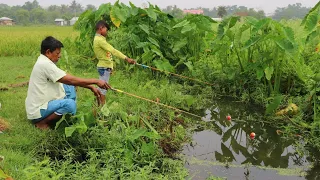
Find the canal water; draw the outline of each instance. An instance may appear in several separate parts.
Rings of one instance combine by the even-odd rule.
[[[249,107],[241,103],[228,99],[223,101],[219,100],[213,105],[204,111],[202,122],[196,125],[192,131],[192,142],[184,146],[182,153],[186,161],[185,167],[189,169],[190,179],[217,179],[240,180],[287,180],[320,179],[320,169],[315,164],[314,157],[319,157],[313,153],[303,152],[299,146],[303,145],[302,138],[298,135],[293,135],[292,139],[284,138],[281,133],[282,127],[278,127],[263,120],[262,110],[253,106]],[[251,132],[255,132],[255,137],[250,137]],[[227,115],[231,115],[231,121],[227,120]]]

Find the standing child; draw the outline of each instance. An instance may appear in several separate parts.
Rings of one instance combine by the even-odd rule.
[[[106,40],[108,30],[110,29],[108,24],[105,21],[101,20],[97,22],[96,27],[96,34],[94,38],[93,45],[94,52],[99,62],[98,61],[97,67],[99,75],[99,79],[104,81],[108,83],[113,70],[113,55],[121,59],[125,60],[129,63],[131,64],[135,64],[136,63],[133,59],[129,58],[109,44]],[[105,97],[107,90],[100,88],[99,89],[102,94],[101,100],[101,104],[102,106],[105,102]]]

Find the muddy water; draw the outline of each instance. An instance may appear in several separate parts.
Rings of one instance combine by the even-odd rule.
[[[295,143],[303,143],[297,136],[293,141],[282,137],[278,129],[262,120],[261,110],[251,107],[247,107],[242,104],[228,100],[224,101],[219,101],[204,111],[204,119],[205,123],[198,123],[193,131],[193,141],[189,144],[185,145],[182,153],[186,159],[186,166],[189,170],[191,179],[206,179],[210,177],[220,177],[221,179],[236,180],[273,180],[320,179],[320,169],[312,165],[313,158],[309,157],[308,153],[299,151],[296,147]],[[250,132],[255,132],[256,136],[250,139]],[[230,122],[226,118],[230,114],[232,118]]]

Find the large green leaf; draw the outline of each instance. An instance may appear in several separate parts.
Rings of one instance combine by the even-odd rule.
[[[235,35],[233,31],[229,29],[227,29],[225,33],[226,36],[231,40],[233,40]]]
[[[114,6],[111,10],[110,13],[110,17],[112,22],[116,27],[120,27],[121,22],[125,22],[121,19],[125,19],[123,15],[120,13],[120,9],[118,7]]]
[[[173,72],[174,70],[174,66],[172,66],[168,60],[155,60],[154,63],[158,69],[163,70],[169,72]]]
[[[244,48],[243,46],[243,50],[248,48],[256,44],[257,43],[258,43],[261,38],[261,36],[256,36],[252,37],[246,42]]]
[[[154,23],[157,19],[157,15],[155,11],[153,10],[155,9],[149,8],[145,10],[147,14],[152,20]]]
[[[292,51],[294,49],[294,45],[289,40],[283,39],[276,39],[275,41],[278,46],[282,49],[286,51]]]
[[[271,80],[272,74],[273,76],[274,69],[271,65],[271,67],[269,66],[264,70],[266,77],[267,80]]]
[[[129,2],[131,9],[130,8],[130,13],[133,17],[134,16],[138,15],[139,11],[139,10],[133,3]]]
[[[230,28],[234,27],[237,22],[238,22],[240,17],[236,16],[232,16],[230,19],[228,25],[229,23],[229,28]]]
[[[149,29],[149,27],[147,26],[148,25],[142,24],[138,26],[143,30],[143,31],[149,35],[150,34]]]
[[[185,26],[184,26],[181,31],[182,35],[183,34],[190,31],[194,30],[196,27],[197,26],[193,24],[189,24]]]
[[[263,19],[257,22],[254,27],[253,29],[253,33],[255,33],[267,26],[268,26],[271,20],[272,19],[266,18],[264,19]]]
[[[84,116],[82,116],[80,121],[79,122],[76,126],[77,130],[80,134],[82,134],[86,132],[87,132],[88,127],[87,126],[85,123],[84,118]]]
[[[304,18],[301,24],[301,25],[305,25],[306,22],[310,14],[315,11],[319,9],[320,5],[320,0],[309,12]]]
[[[218,26],[217,38],[218,37],[220,39],[222,39],[224,35],[225,29],[224,30],[224,26],[221,22]]]
[[[127,22],[126,21],[128,17],[128,12],[126,8],[120,8],[122,9],[117,10],[119,9],[116,9],[115,13],[118,18],[123,22]]]
[[[103,4],[99,6],[99,8],[95,13],[95,22],[99,20],[101,20],[102,15],[107,14],[109,14],[112,6],[111,5],[110,3],[106,4]]]
[[[147,51],[143,53],[142,56],[143,63],[150,62],[152,61],[155,56],[155,54],[151,51]]]
[[[151,45],[151,51],[158,55],[158,56],[163,57],[163,56],[162,52],[156,47],[157,46]]]
[[[255,18],[251,16],[247,16],[246,18],[245,16],[245,21],[249,24],[254,26],[258,26],[257,25],[259,21]]]
[[[241,43],[241,40],[243,32],[250,28],[250,25],[246,24],[243,24],[238,31],[236,31],[234,38],[234,44],[237,45]]]
[[[266,114],[270,114],[271,113],[275,110],[277,109],[281,102],[283,98],[283,96],[281,95],[277,95],[279,96],[274,97],[273,101],[269,104],[267,106],[266,110]]]
[[[136,49],[137,48],[144,48],[149,46],[151,44],[148,42],[141,42],[137,43]]]
[[[159,48],[160,48],[159,43],[157,42],[158,41],[151,37],[146,38],[150,41],[148,42],[152,42],[151,43]]]
[[[284,27],[284,30],[286,38],[292,43],[295,43],[295,39],[294,32],[292,29],[293,28],[288,27]]]
[[[319,10],[315,10],[312,12],[310,12],[305,21],[305,25],[304,26],[305,30],[309,33],[311,33],[317,25],[318,21],[319,14]]]
[[[65,133],[66,137],[71,137],[74,132],[77,128],[72,126],[73,127],[66,127],[65,129]]]
[[[174,45],[172,50],[174,53],[178,51],[183,47],[186,45],[187,45],[188,42],[186,38],[185,38],[181,40],[176,42]]]
[[[260,80],[262,80],[260,79],[264,76],[264,72],[263,69],[259,68],[260,69],[256,69],[257,79]]]
[[[193,72],[191,71],[193,71],[193,66],[191,61],[186,62],[184,64],[188,67],[189,71]]]
[[[307,43],[313,40],[318,37],[319,37],[320,32],[317,28],[317,30],[315,30],[308,35],[306,39],[306,43]]]
[[[172,27],[175,28],[183,27],[189,24],[189,21],[187,20],[185,20],[179,23]]]

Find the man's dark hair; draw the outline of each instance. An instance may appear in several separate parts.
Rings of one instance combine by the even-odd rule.
[[[108,24],[105,22],[107,21],[101,20],[97,22],[96,25],[96,30],[97,30],[101,27],[106,27],[109,31],[110,28]]]
[[[45,55],[46,51],[49,49],[50,52],[52,52],[56,50],[57,48],[61,48],[64,47],[62,43],[58,40],[51,36],[46,37],[42,42],[41,45],[41,54]]]

